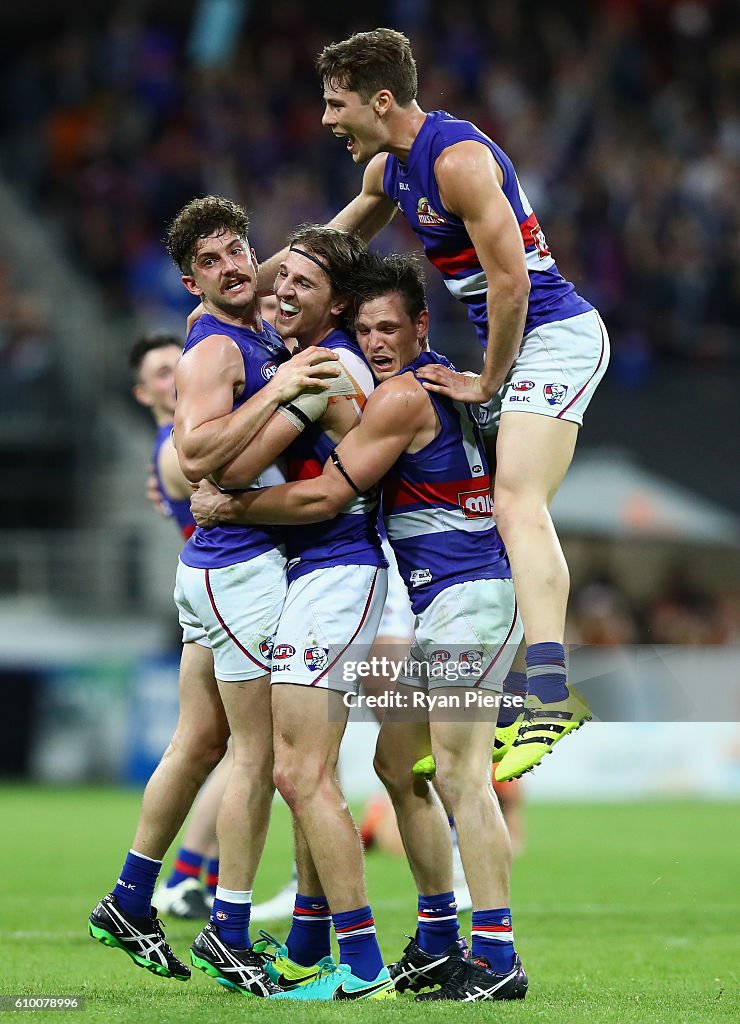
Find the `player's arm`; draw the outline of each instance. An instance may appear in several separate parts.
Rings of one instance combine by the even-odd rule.
[[[294,524],[318,522],[333,518],[355,497],[368,491],[379,482],[410,443],[428,415],[429,401],[410,375],[383,384],[369,398],[359,425],[349,432],[336,449],[339,466],[330,458],[325,465],[322,476],[234,496],[223,495],[210,488],[197,490],[191,502],[193,514],[200,526],[211,526],[218,522],[260,524]]]
[[[392,219],[396,211],[395,203],[383,192],[383,178],[387,155],[381,152],[370,160],[364,172],[361,193],[346,206],[329,222],[329,226],[339,228],[358,234],[367,242],[371,241]]]
[[[240,455],[213,475],[214,482],[222,489],[233,490],[245,487],[278,458],[310,422],[317,422],[334,436],[343,436],[356,424],[358,415],[374,385],[371,373],[364,362],[352,352],[341,349],[333,350],[338,357],[334,367],[339,369],[339,376],[333,379],[327,388],[318,395],[309,392],[280,407],[249,443]],[[303,351],[292,358],[298,360],[306,357]]]
[[[192,485],[181,469],[177,453],[170,437],[160,446],[157,461],[157,467],[163,490],[167,498],[174,501],[188,499],[192,493]]]
[[[419,376],[446,386],[433,388],[462,401],[484,401],[493,396],[504,382],[521,344],[526,316],[530,285],[521,233],[513,211],[500,186],[498,165],[490,151],[480,143],[468,140],[445,149],[435,164],[435,174],[444,206],[463,220],[487,279],[487,306],[489,329],[484,367],[480,377],[464,377],[443,367],[428,367],[420,370]]]
[[[174,433],[179,461],[185,476],[194,483],[218,471],[238,455],[281,404],[289,402],[307,388],[323,389],[338,372],[330,363],[336,362],[334,354],[326,349],[311,348],[282,364],[268,383],[235,411],[232,402],[244,386],[244,365],[240,351],[232,339],[221,335],[210,335],[185,354],[179,362],[176,371],[177,402],[174,421]]]

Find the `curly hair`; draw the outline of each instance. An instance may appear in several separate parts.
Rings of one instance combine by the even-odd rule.
[[[233,231],[239,238],[246,240],[249,227],[249,218],[245,208],[224,197],[211,195],[194,199],[181,209],[168,226],[166,240],[167,252],[183,274],[192,272],[192,263],[197,251],[198,242],[214,233],[222,234],[229,230]]]
[[[409,39],[403,33],[387,28],[378,28],[371,31],[356,33],[345,40],[327,45],[316,58],[316,68],[323,83],[332,87],[358,93],[363,103],[368,103],[374,94],[383,89],[389,90],[401,106],[406,107],[417,97],[417,70]]]

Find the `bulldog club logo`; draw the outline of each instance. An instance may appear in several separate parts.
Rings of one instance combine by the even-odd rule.
[[[531,390],[535,387],[535,383],[530,380],[519,380],[521,381],[512,382],[511,389],[516,392],[526,392]]]
[[[289,644],[279,644],[273,648],[272,659],[274,661],[284,660],[293,656],[296,652],[294,647]]]
[[[483,658],[483,652],[478,650],[468,650],[462,652],[459,657],[459,662],[463,665],[476,665],[480,664]]]
[[[328,649],[322,647],[314,646],[305,649],[304,654],[304,661],[307,668],[312,671],[322,671],[328,666]]]
[[[419,199],[417,206],[417,215],[419,224],[426,226],[434,226],[444,224],[445,220],[432,208],[427,197],[423,197]]]
[[[550,383],[543,386],[544,397],[549,404],[553,406],[558,406],[563,404],[568,390],[568,386],[561,383]]]
[[[264,659],[269,661],[272,655],[273,649],[274,638],[271,636],[266,638],[260,643],[259,650],[261,655]]]
[[[263,364],[260,372],[264,380],[269,381],[274,376],[278,369],[277,363],[270,361]]]

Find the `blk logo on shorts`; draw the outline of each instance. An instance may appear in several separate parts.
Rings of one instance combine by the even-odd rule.
[[[554,406],[563,404],[568,390],[568,386],[561,383],[550,383],[543,386],[544,397],[550,405]]]
[[[321,647],[315,646],[304,649],[304,661],[307,668],[312,671],[322,671],[328,666],[328,649]]]

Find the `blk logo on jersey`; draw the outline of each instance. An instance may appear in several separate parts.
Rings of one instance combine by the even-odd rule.
[[[432,208],[427,197],[423,197],[419,199],[417,206],[417,215],[419,224],[425,226],[434,226],[446,223],[444,219]]]
[[[321,647],[315,646],[305,649],[304,654],[304,661],[307,668],[312,671],[322,671],[328,666],[328,649]]]
[[[432,574],[430,569],[426,568],[427,569],[416,569],[411,571],[409,579],[412,587],[418,587],[426,583],[430,583],[432,580]]]
[[[535,387],[535,383],[530,380],[519,380],[521,381],[512,382],[510,386],[512,391],[519,392],[524,392],[529,391]]]
[[[550,405],[555,406],[562,405],[567,394],[568,386],[561,383],[551,383],[543,385],[543,391],[545,399]]]
[[[284,660],[295,655],[296,651],[292,645],[288,644],[279,644],[273,648],[272,657],[272,661],[280,660]]]
[[[490,493],[488,489],[481,489],[476,491],[462,492],[458,493],[458,503],[463,512],[466,519],[489,518],[492,514],[492,506]]]
[[[277,363],[271,361],[263,364],[260,371],[263,378],[268,381],[274,376],[278,369]]]
[[[262,657],[266,660],[270,660],[272,654],[274,641],[272,636],[266,638],[260,643],[259,650]]]

